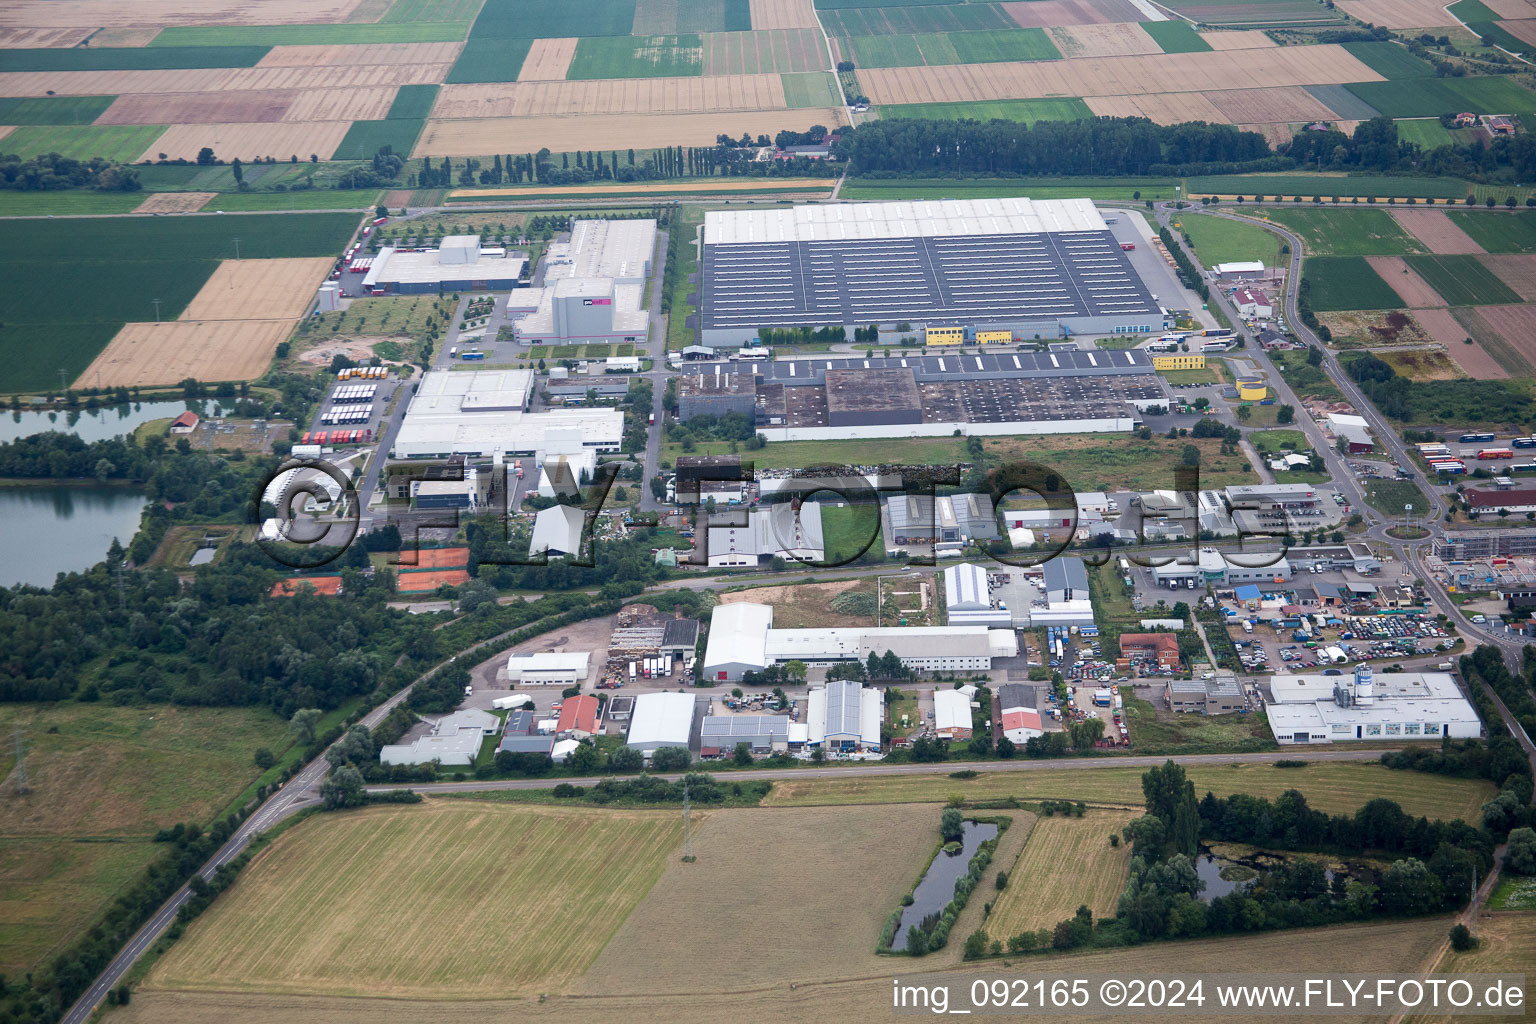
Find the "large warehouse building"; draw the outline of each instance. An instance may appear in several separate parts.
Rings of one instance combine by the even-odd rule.
[[[549,456],[618,450],[622,439],[623,413],[611,408],[564,408],[538,412],[526,412],[533,376],[531,370],[470,371],[430,371],[423,376],[394,441],[392,451],[393,458],[445,458],[449,456],[532,455],[540,465]]]
[[[955,354],[940,356],[863,358],[852,357],[689,364],[678,377],[679,418],[686,422],[696,415],[754,414],[757,431],[770,441],[922,436],[979,435],[1128,431],[1141,421],[1137,403],[1169,404],[1167,393],[1146,352],[1135,350],[1084,350],[1061,344],[1046,352]]]
[[[745,672],[798,660],[809,666],[828,666],[892,652],[907,666],[917,671],[990,671],[994,658],[1012,658],[1018,656],[1017,636],[1009,629],[990,629],[985,626],[873,627],[773,629],[773,606],[745,602],[717,606],[713,613],[703,667],[704,679],[714,682],[739,680]]]
[[[741,346],[758,336],[759,329],[909,324],[1009,331],[1011,336],[1057,338],[1075,334],[1151,333],[1163,324],[1160,309],[1090,200],[1001,199],[829,204],[707,213],[704,225],[701,300],[701,344],[712,347]]]
[[[1475,710],[1448,673],[1373,673],[1369,665],[1357,665],[1352,676],[1274,676],[1269,683],[1274,701],[1265,710],[1276,741],[1282,745],[1361,740],[1432,740],[1472,738],[1480,736],[1483,728]]]
[[[513,317],[514,332],[519,343],[616,343],[645,341],[650,317],[643,301],[643,285],[651,271],[657,226],[655,220],[578,220],[573,223],[569,241],[552,243],[544,259],[543,286],[518,295],[516,308],[509,306],[509,316],[521,309],[522,315]]]
[[[441,294],[468,290],[509,291],[519,286],[526,259],[521,255],[508,255],[504,249],[481,249],[479,235],[446,236],[437,250],[403,251],[393,247],[385,247],[379,251],[363,281],[364,290],[380,290],[397,294]]]

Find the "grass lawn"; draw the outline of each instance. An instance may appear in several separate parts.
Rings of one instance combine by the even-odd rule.
[[[287,832],[247,868],[239,884],[205,913],[154,968],[145,984],[162,989],[284,992],[381,997],[431,997],[451,990],[458,999],[556,991],[582,973],[657,880],[683,837],[677,813],[443,800],[415,806],[382,806],[310,819]],[[398,922],[383,943],[376,925],[385,916]],[[387,875],[393,883],[381,888],[376,880]],[[509,931],[508,920],[524,922]]]
[[[786,105],[791,108],[821,108],[838,106],[840,102],[833,77],[829,72],[802,72],[798,73],[784,73],[780,76],[786,99]]]
[[[1032,124],[1041,121],[1072,121],[1092,118],[1093,114],[1084,101],[1078,98],[1053,98],[1049,99],[1028,99],[939,103],[883,104],[878,108],[882,118],[951,119],[1006,120]]]
[[[1283,351],[1272,353],[1271,357],[1292,389],[1300,397],[1310,396],[1327,401],[1342,401],[1342,394],[1322,370],[1309,364],[1304,351]]]
[[[702,74],[703,64],[702,43],[698,35],[652,36],[585,37],[580,39],[566,75],[567,80],[696,76]]]
[[[1189,23],[1181,20],[1145,21],[1141,26],[1157,43],[1164,53],[1202,52],[1212,50],[1211,45],[1195,31]]]
[[[1496,276],[1474,255],[1436,255],[1423,254],[1406,257],[1408,265],[1428,283],[1452,306],[1498,305],[1521,303],[1521,297]]]
[[[1369,480],[1362,482],[1368,504],[1382,513],[1392,516],[1402,516],[1406,505],[1411,505],[1419,517],[1428,507],[1429,501],[1413,481],[1387,480]]]
[[[1438,118],[1399,119],[1396,123],[1400,140],[1418,145],[1425,149],[1432,149],[1445,145],[1452,145],[1457,141],[1457,137],[1440,123]]]
[[[1260,452],[1273,453],[1284,451],[1304,451],[1310,448],[1302,431],[1295,429],[1272,429],[1252,432],[1247,437]]]
[[[862,554],[865,561],[880,561],[884,559],[884,547],[880,532],[880,518],[878,506],[866,504],[845,504],[841,509],[824,503],[822,510],[822,528],[826,551],[826,559],[829,564],[840,565],[854,560]],[[829,493],[821,495],[822,499],[835,497]]]
[[[1310,284],[1310,301],[1314,311],[1400,309],[1404,307],[1403,300],[1361,256],[1311,256],[1303,262],[1303,276]]]
[[[1138,753],[1181,753],[1222,751],[1243,752],[1275,749],[1276,745],[1263,712],[1209,716],[1177,713],[1157,708],[1149,702],[1128,696],[1124,699],[1126,720],[1133,749]]]
[[[1279,265],[1281,240],[1277,235],[1256,224],[1244,223],[1211,216],[1182,215],[1175,225],[1190,237],[1199,260],[1205,267],[1213,267],[1220,263],[1259,260],[1269,267]]]
[[[1424,252],[1423,246],[1400,227],[1387,211],[1381,209],[1329,208],[1279,209],[1265,210],[1264,216],[1286,227],[1302,238],[1308,255],[1393,255]],[[1342,308],[1387,308],[1351,306]]]
[[[1267,195],[1340,197],[1347,203],[1354,196],[1364,201],[1370,197],[1461,199],[1468,193],[1468,184],[1460,179],[1445,177],[1415,177],[1384,175],[1299,174],[1216,175],[1189,179],[1189,194],[1249,195],[1260,194]]]
[[[1482,804],[1494,794],[1493,786],[1484,780],[1454,778],[1423,773],[1390,770],[1374,762],[1316,762],[1301,768],[1277,768],[1268,764],[1184,765],[1198,797],[1209,791],[1224,797],[1237,792],[1274,799],[1289,788],[1303,792],[1312,808],[1331,813],[1351,813],[1378,796],[1397,801],[1410,815],[1476,821]],[[763,800],[763,806],[932,802],[943,803],[953,794],[963,794],[967,800],[1001,799],[1012,795],[1022,800],[1061,799],[1142,808],[1141,768],[1113,765],[1113,758],[1105,758],[1105,767],[1065,770],[1046,768],[1024,771],[983,771],[975,779],[959,780],[944,776],[896,775],[780,780]]]
[[[1087,905],[1097,918],[1112,915],[1127,878],[1131,853],[1128,843],[1111,846],[1108,835],[1119,833],[1138,813],[1094,808],[1080,818],[1062,815],[1037,817],[1016,863],[1006,867],[1010,886],[997,896],[985,924],[990,937],[1004,941],[1021,932],[1053,927],[1060,921],[1072,917],[1079,905]],[[1070,864],[1069,874],[1061,869]]]
[[[1528,212],[1508,213],[1504,212],[1463,210],[1448,212],[1448,216],[1489,253],[1513,253],[1536,252],[1536,213]]]
[[[1500,880],[1486,905],[1488,910],[1536,910],[1536,877],[1525,876],[1505,875]]]
[[[149,149],[165,130],[165,126],[121,125],[96,126],[92,125],[20,126],[0,140],[0,150],[20,155],[24,160],[43,154],[53,153],[83,161],[96,157],[116,162],[127,163],[135,161]]]

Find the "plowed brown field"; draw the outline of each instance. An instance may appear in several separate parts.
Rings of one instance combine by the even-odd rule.
[[[200,209],[210,200],[216,197],[219,193],[207,192],[163,192],[149,194],[133,212],[138,213],[173,213],[194,212]]]
[[[860,70],[860,81],[874,103],[914,103],[1064,96],[1139,96],[1149,93],[1196,93],[1222,82],[1262,81],[1271,87],[1383,80],[1339,45],[1318,45],[1246,50],[1088,58],[1068,61],[995,63],[984,65]]]
[[[257,63],[255,67],[342,66],[384,64],[446,64],[456,60],[462,44],[458,42],[337,45],[276,45]]]
[[[0,126],[0,139],[4,139],[8,135],[15,129],[15,126]]]
[[[1495,11],[1502,19],[1527,19],[1536,18],[1536,4],[1528,0],[1487,0],[1485,5]]]
[[[1449,24],[1452,20],[1445,11],[1445,5],[1434,0],[1338,0],[1337,7],[1353,18],[1385,26],[1391,29],[1441,26]]]
[[[1524,18],[1525,19],[1509,20],[1503,21],[1500,26],[1524,42],[1536,45],[1536,19]]]
[[[442,81],[450,65],[442,64],[386,64],[308,67],[259,67],[229,70],[217,87],[223,89],[266,89],[270,88],[323,89],[347,89],[376,86],[396,86],[412,84],[434,84]]]
[[[229,69],[185,69],[43,72],[0,72],[0,95],[14,97],[48,95],[108,95],[284,89],[346,89],[413,84],[434,84],[443,80],[449,64],[382,64],[353,66],[260,67]]]
[[[758,30],[810,28],[819,28],[813,6],[813,0],[749,0],[751,27]]]
[[[261,90],[245,92],[229,92],[120,95],[94,122],[101,125],[137,125],[194,123],[271,122],[282,121],[298,94],[292,90]]]
[[[1224,120],[1220,112],[1203,93],[1192,92],[1188,93],[1165,93],[1140,95],[1096,96],[1085,97],[1085,101],[1095,115],[1114,117],[1145,117],[1159,124],[1169,125],[1194,121],[1220,122]]]
[[[1475,254],[1484,252],[1481,246],[1450,219],[1445,212],[1438,210],[1410,210],[1395,208],[1389,211],[1397,222],[1426,246],[1430,252],[1437,254]]]
[[[1415,309],[1447,306],[1446,301],[1400,257],[1380,256],[1370,256],[1365,259],[1381,278],[1401,297],[1408,308]]]
[[[1140,11],[1127,0],[1024,0],[1024,2],[1006,2],[1001,5],[1007,14],[1021,27],[1051,27],[1133,22],[1146,20]]]
[[[93,30],[89,28],[42,28],[0,27],[0,48],[73,48],[90,36]]]
[[[1536,254],[1500,254],[1482,256],[1479,261],[1486,266],[1525,301],[1536,301]]]
[[[1467,331],[1447,309],[1420,309],[1411,314],[1423,330],[1435,341],[1445,346],[1447,355],[1470,376],[1480,379],[1505,378],[1509,376],[1480,344],[1466,345]]]
[[[534,40],[516,78],[519,82],[534,81],[563,81],[575,52],[578,40],[574,38],[550,38]]]
[[[210,0],[188,3],[183,0],[132,0],[131,4],[116,0],[71,0],[67,4],[54,0],[8,0],[0,9],[0,25],[13,26],[99,27],[105,25],[129,26],[212,25],[256,25],[309,23],[326,24],[344,21],[360,0]]]
[[[148,45],[161,30],[156,27],[139,27],[137,28],[104,28],[91,37],[92,45],[103,47],[140,47]]]
[[[785,110],[738,110],[725,113],[671,114],[598,114],[556,117],[492,118],[429,121],[412,156],[460,156],[513,151],[525,146],[569,152],[602,137],[611,148],[648,147],[665,138],[679,145],[712,145],[721,131],[774,135],[789,123]],[[792,111],[793,124],[846,125],[846,114],[838,108],[809,108]]]
[[[1201,33],[1201,37],[1215,50],[1237,50],[1274,47],[1279,44],[1263,30],[1241,30],[1221,31],[1213,30]]]
[[[350,128],[349,121],[302,123],[227,124],[181,124],[172,126],[154,142],[140,159],[156,159],[159,153],[165,153],[169,159],[183,158],[194,160],[202,147],[212,147],[219,159],[229,160],[237,157],[246,161],[269,156],[285,160],[294,154],[305,160],[312,154],[318,154],[321,159],[329,159]]]
[[[1504,372],[1498,375],[1529,376],[1536,367],[1536,305],[1488,306],[1462,309],[1458,311],[1472,329],[1472,334],[1484,348],[1499,349],[1490,353]],[[1484,336],[1485,331],[1491,333],[1492,337]]]
[[[79,385],[115,387],[173,385],[189,377],[208,382],[250,380],[266,371],[277,345],[289,335],[295,322],[290,319],[276,320],[204,321],[178,321],[159,323],[132,323],[125,325],[80,376]]]
[[[549,115],[696,112],[785,108],[782,80],[778,74],[682,78],[514,83],[443,86],[433,113],[435,119],[528,117]],[[722,125],[715,134],[728,129]]]
[[[315,291],[333,266],[334,260],[329,257],[223,261],[189,304],[179,320],[263,320],[300,317],[313,301]]]
[[[1161,47],[1136,23],[1051,27],[1047,31],[1064,57],[1070,58],[1162,53]]]

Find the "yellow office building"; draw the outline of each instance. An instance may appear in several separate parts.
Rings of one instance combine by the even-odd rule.
[[[1206,358],[1204,354],[1183,354],[1153,355],[1153,366],[1155,370],[1177,370],[1204,369],[1206,365]]]
[[[925,343],[929,346],[957,346],[962,345],[964,341],[965,331],[964,327],[926,327],[925,332]]]
[[[1013,333],[1009,330],[978,330],[976,334],[977,341],[981,344],[1007,344],[1013,342]]]

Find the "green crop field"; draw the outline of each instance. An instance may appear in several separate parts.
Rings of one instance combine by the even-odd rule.
[[[288,831],[247,868],[237,885],[209,909],[155,967],[146,983],[160,989],[250,991],[362,996],[488,998],[560,990],[586,968],[656,881],[682,841],[682,819],[673,811],[641,811],[436,800],[417,806],[384,806],[313,818]],[[396,922],[382,942],[378,922]]]
[[[199,46],[163,48],[142,47],[122,48],[45,48],[0,50],[0,67],[8,71],[46,72],[51,71],[136,70],[252,67],[269,51],[269,45]]]
[[[408,155],[425,125],[424,119],[392,118],[387,120],[354,121],[332,155],[332,159],[370,159],[381,147],[390,146],[395,154]]]
[[[1407,47],[1391,42],[1353,42],[1342,44],[1345,50],[1388,80],[1410,78],[1433,77],[1435,73],[1433,66],[1408,52]]]
[[[1057,98],[1053,99],[1036,99],[881,105],[878,110],[883,118],[890,118],[1006,120],[1032,124],[1041,121],[1071,121],[1089,119],[1095,115],[1081,98]]]
[[[1339,16],[1308,0],[1247,0],[1239,5],[1226,0],[1177,0],[1167,6],[1189,20],[1203,24],[1243,27],[1263,25],[1308,24],[1325,24],[1336,23]]]
[[[532,4],[517,0],[486,0],[470,31],[467,41],[446,80],[449,84],[515,82],[533,38],[629,36],[635,17],[635,0],[569,0],[556,4]]]
[[[1310,298],[1312,307],[1317,311],[1398,309],[1404,306],[1403,301],[1363,258],[1358,256],[1313,256],[1304,260],[1303,275],[1311,283]]]
[[[131,213],[145,199],[145,193],[103,193],[79,190],[63,191],[30,191],[0,190],[0,217],[92,215]]]
[[[1422,252],[1424,247],[1399,226],[1385,210],[1369,208],[1326,207],[1274,208],[1265,210],[1263,215],[1301,236],[1307,253],[1313,255],[1394,255]]]
[[[781,78],[787,106],[791,108],[834,107],[840,104],[834,78],[830,72],[781,73]]]
[[[163,29],[148,46],[155,52],[168,48],[223,48],[286,45],[314,45],[431,42],[455,42],[465,39],[470,23],[465,20],[446,23],[379,24],[194,26],[174,26]]]
[[[1467,183],[1455,178],[1419,178],[1394,176],[1291,175],[1222,175],[1190,178],[1188,183],[1190,195],[1211,194],[1226,195],[1303,196],[1309,199],[1316,194],[1326,200],[1336,195],[1348,199],[1352,197],[1462,199],[1467,193]]]
[[[1018,25],[995,4],[973,3],[904,5],[871,5],[864,7],[821,11],[819,17],[828,34],[835,37],[894,34],[909,34],[966,31],[992,31],[1016,29]]]
[[[166,849],[150,842],[154,831],[181,821],[208,821],[260,774],[251,760],[256,748],[264,745],[280,755],[288,743],[285,723],[271,712],[254,709],[200,709],[162,705],[135,707],[72,703],[0,705],[0,727],[8,737],[16,726],[26,731],[31,795],[23,799],[6,791],[6,812],[0,816],[0,972],[15,978],[43,964],[92,926],[111,898]],[[13,750],[0,752],[0,777],[14,766]]]
[[[134,162],[149,149],[165,130],[165,126],[141,126],[52,125],[19,127],[0,140],[0,151],[17,154],[25,158],[51,153],[83,161],[96,157],[118,162]]]
[[[1176,182],[1172,179],[1054,178],[971,179],[957,181],[952,179],[855,179],[848,180],[840,192],[840,198],[866,200],[992,198],[1024,195],[1034,198],[1087,198],[1110,201],[1162,200],[1175,198]]]
[[[1392,81],[1348,84],[1347,89],[1388,117],[1436,117],[1444,113],[1465,110],[1481,114],[1519,114],[1536,112],[1536,94],[1506,77],[1469,77],[1460,79],[1415,78]]]
[[[282,192],[222,193],[203,209],[221,209],[232,212],[258,211],[370,210],[376,206],[383,193],[376,190],[347,190],[312,189]]]
[[[460,51],[459,57],[446,76],[445,83],[452,84],[515,82],[532,43],[532,38],[491,38],[478,40],[471,38]]]
[[[886,36],[854,37],[842,40],[841,50],[845,53],[851,52],[858,66],[864,68],[880,68],[922,66],[925,62],[915,35],[890,35]]]
[[[60,367],[73,380],[125,322],[151,320],[156,313],[150,300],[159,297],[161,318],[174,319],[211,275],[220,260],[234,257],[234,238],[240,238],[240,254],[247,259],[331,255],[338,251],[358,221],[355,213],[207,217],[43,220],[15,220],[5,226],[10,245],[0,257],[0,325],[0,393],[57,386]]]
[[[568,80],[698,76],[703,72],[703,43],[698,35],[641,37],[637,36],[589,37],[580,39],[566,74]]]
[[[1021,28],[1012,30],[948,33],[948,39],[958,57],[956,63],[967,64],[994,62],[1051,60],[1060,59],[1061,54],[1044,30],[1039,28]]]
[[[1498,305],[1521,303],[1521,297],[1482,264],[1476,255],[1436,255],[1423,254],[1406,257],[1408,265],[1428,283],[1452,306]]]
[[[115,100],[116,96],[72,96],[68,97],[44,97],[0,98],[0,124],[16,126],[21,125],[89,125]],[[5,151],[5,143],[0,140],[0,151]]]
[[[1485,211],[1452,211],[1447,214],[1456,225],[1469,235],[1489,253],[1515,253],[1536,252],[1536,213],[1521,212],[1513,213]]]
[[[1278,236],[1258,225],[1209,216],[1193,215],[1181,215],[1176,224],[1189,236],[1194,245],[1197,257],[1205,267],[1212,267],[1219,263],[1258,260],[1271,267],[1279,265],[1281,241]]]
[[[386,115],[386,119],[417,119],[429,117],[439,91],[439,85],[406,85],[399,88]]]
[[[734,31],[747,31],[752,28],[749,0],[638,0],[632,30],[636,36],[651,36]]]
[[[1197,33],[1189,23],[1181,20],[1168,20],[1166,21],[1148,21],[1141,24],[1142,29],[1155,40],[1164,53],[1179,53],[1208,51],[1212,49],[1211,45]]]
[[[479,13],[483,0],[395,0],[379,22],[386,23],[400,23],[469,22]]]
[[[1478,821],[1481,804],[1493,795],[1493,786],[1486,781],[1391,770],[1375,763],[1325,762],[1298,768],[1276,768],[1269,764],[1184,765],[1199,797],[1209,791],[1224,797],[1238,792],[1273,799],[1290,788],[1303,792],[1312,808],[1332,813],[1351,813],[1376,796],[1397,801],[1409,815],[1452,820]],[[1140,786],[1144,768],[1112,766],[1057,771],[1040,761],[1043,770],[983,772],[973,779],[957,780],[944,776],[892,775],[779,781],[761,803],[765,806],[792,806],[885,803],[946,802],[953,793],[970,800],[1000,799],[1012,795],[1024,800],[1056,799],[1083,800],[1092,803],[1141,807],[1145,800]]]
[[[1445,145],[1455,144],[1458,140],[1451,130],[1444,127],[1437,118],[1402,119],[1395,122],[1400,140],[1415,144],[1425,149],[1433,149]]]

